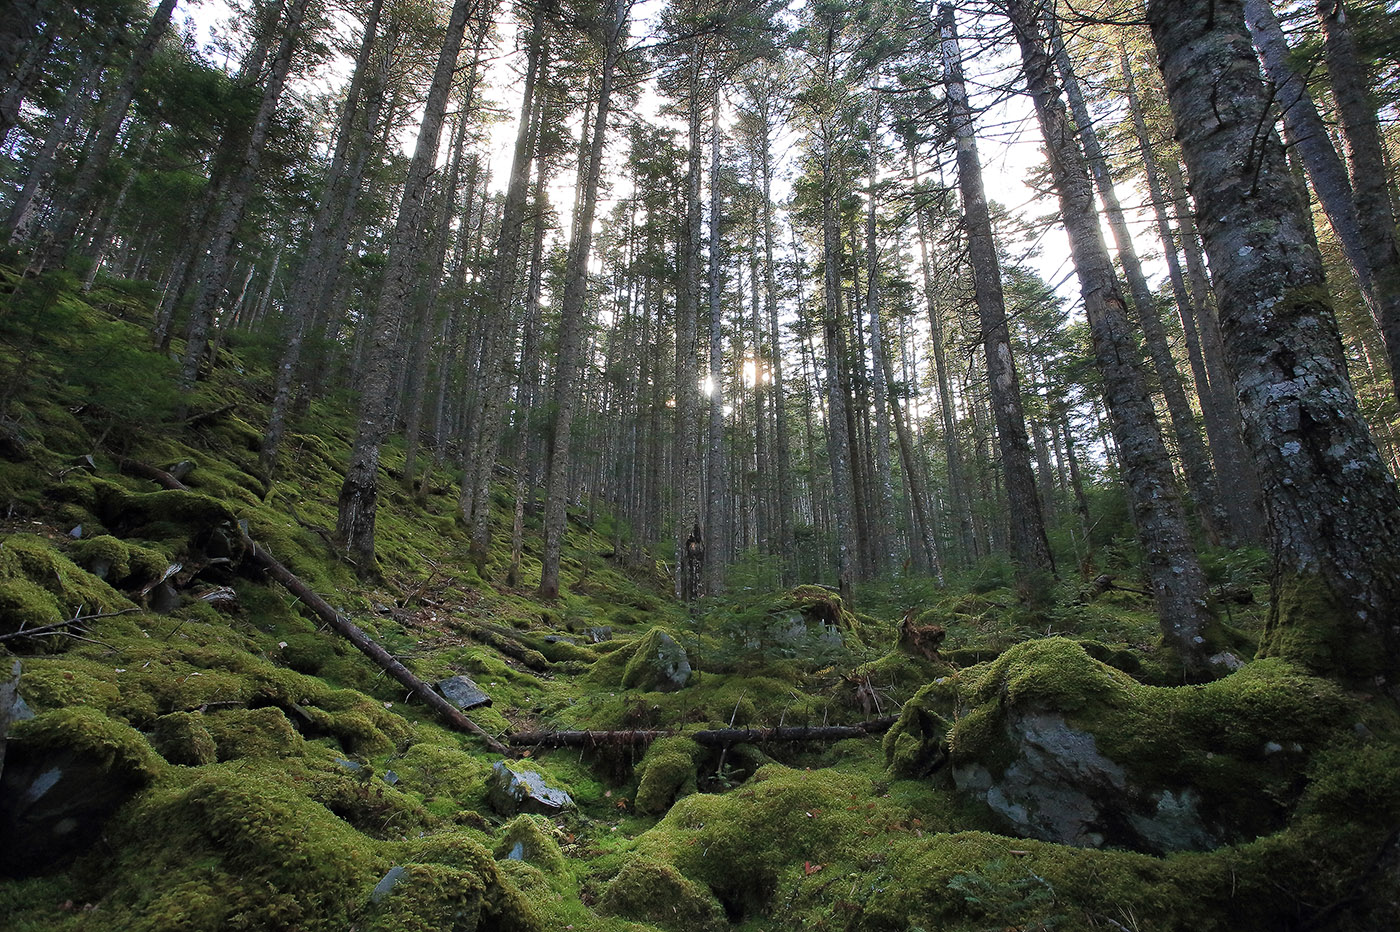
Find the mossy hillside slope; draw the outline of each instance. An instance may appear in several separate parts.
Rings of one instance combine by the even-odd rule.
[[[401,485],[402,448],[386,447],[381,489],[379,577],[368,582],[335,555],[328,540],[353,424],[347,404],[318,401],[288,439],[279,473],[266,476],[258,459],[266,360],[236,341],[204,376],[183,421],[146,344],[150,294],[125,283],[102,284],[86,300],[58,276],[7,320],[61,313],[72,329],[8,329],[0,357],[37,375],[11,398],[0,472],[8,518],[0,544],[0,593],[12,592],[6,632],[88,615],[73,633],[0,642],[23,663],[20,691],[39,717],[16,727],[8,750],[15,760],[71,744],[93,774],[120,791],[102,814],[100,840],[0,880],[0,917],[15,930],[114,929],[792,929],[1392,929],[1398,922],[1393,827],[1400,823],[1400,765],[1394,716],[1379,704],[1270,659],[1206,687],[1172,687],[1147,640],[1152,626],[1141,599],[1123,592],[1088,603],[1069,592],[1031,613],[1005,588],[963,583],[910,600],[908,582],[869,587],[858,617],[820,586],[717,600],[690,613],[671,603],[656,573],[623,567],[612,557],[607,515],[593,529],[573,520],[560,601],[535,601],[539,540],[528,528],[522,588],[504,587],[510,498],[493,489],[497,544],[479,573],[456,517],[454,476],[436,470],[417,493]],[[953,785],[949,760],[1009,761],[1004,724],[1026,709],[1050,709],[1097,737],[1103,750],[1173,783],[1205,781],[1223,806],[1238,803],[1255,827],[1212,850],[1159,857],[1014,838],[980,798]],[[493,756],[472,738],[444,729],[395,684],[250,567],[228,522],[246,521],[250,535],[425,679],[466,672],[496,700],[470,716],[494,733],[561,728],[666,728],[680,733],[646,748],[623,743],[578,751],[521,749],[515,762],[574,795],[579,811],[558,818],[501,816],[485,803]],[[685,730],[844,722],[903,710],[892,736],[808,747],[700,748]],[[660,693],[626,671],[657,629],[685,648],[694,673],[684,689]],[[945,657],[899,649],[899,621],[908,608],[948,630]],[[132,471],[131,462],[179,471],[189,492],[169,492]],[[99,374],[79,335],[99,332],[116,367]]]

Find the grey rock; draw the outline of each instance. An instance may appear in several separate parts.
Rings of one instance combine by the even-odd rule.
[[[1219,843],[1201,820],[1199,796],[1189,788],[1178,790],[1137,786],[1128,770],[1099,751],[1093,734],[1071,727],[1059,713],[1042,711],[1024,711],[1011,714],[1004,727],[1005,737],[1016,756],[998,777],[977,760],[957,763],[952,772],[958,789],[981,796],[1019,834],[1059,843],[1095,847],[1107,842],[1160,853],[1211,848]]]
[[[386,770],[382,778],[386,784],[392,786],[397,785],[400,781],[400,777],[392,770]]]
[[[376,904],[382,901],[396,886],[404,872],[404,866],[393,866],[386,874],[374,887],[370,897],[370,902]]]
[[[436,685],[444,697],[464,711],[492,704],[492,699],[470,678],[464,675],[456,675],[441,681]]]
[[[692,671],[685,649],[670,635],[664,632],[658,632],[653,655],[646,659],[649,674],[638,685],[655,691],[672,692],[683,688],[689,681]]]
[[[493,765],[493,773],[489,782],[487,799],[492,808],[502,815],[514,815],[522,812],[552,815],[574,807],[575,803],[567,792],[547,785],[539,773],[532,771],[515,771],[506,766],[504,762],[498,762]]]
[[[592,643],[600,643],[613,640],[613,630],[611,626],[596,626],[588,629],[587,633]]]

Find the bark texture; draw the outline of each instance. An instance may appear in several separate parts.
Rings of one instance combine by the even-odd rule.
[[[1274,599],[1263,652],[1288,656],[1319,671],[1396,690],[1400,653],[1400,498],[1358,411],[1323,278],[1321,260],[1311,238],[1303,193],[1289,173],[1281,143],[1272,132],[1262,133],[1269,99],[1249,41],[1241,6],[1209,0],[1153,0],[1148,13],[1214,279],[1227,359],[1233,375],[1247,440],[1263,485],[1274,565]]]
[[[1093,199],[1093,187],[1071,123],[1056,86],[1040,27],[1041,15],[1036,3],[1014,0],[1006,5],[1021,51],[1025,73],[1046,144],[1052,176],[1078,277],[1114,438],[1165,642],[1178,652],[1188,676],[1202,677],[1210,674],[1206,637],[1213,619],[1207,604],[1207,584],[1192,544],[1142,369],[1141,354],[1127,318],[1127,309],[1101,231]]]

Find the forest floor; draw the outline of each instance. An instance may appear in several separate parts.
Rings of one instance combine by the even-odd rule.
[[[735,573],[727,594],[687,608],[672,600],[664,565],[624,559],[609,515],[572,512],[560,600],[538,601],[539,525],[527,520],[521,587],[505,586],[513,502],[504,486],[493,492],[494,547],[483,573],[469,563],[452,470],[439,466],[407,490],[401,446],[384,449],[376,579],[364,581],[332,549],[337,493],[354,426],[348,398],[315,402],[296,424],[274,478],[258,464],[272,348],[232,341],[189,400],[175,395],[172,360],[148,350],[152,294],[135,284],[109,282],[82,296],[63,275],[24,283],[0,269],[0,725],[7,726],[0,790],[0,925],[9,930],[436,929],[1303,930],[1400,928],[1400,719],[1391,705],[1251,653],[1267,619],[1266,561],[1256,552],[1210,555],[1209,565],[1240,669],[1213,684],[1182,685],[1129,563],[1108,589],[1070,571],[1032,604],[1018,597],[1005,564],[989,560],[941,586],[910,577],[867,583],[853,609],[820,585],[778,586],[764,563]],[[493,700],[466,715],[493,737],[556,731],[663,731],[664,737],[595,736],[577,747],[513,746],[505,757],[445,723],[261,571],[239,528],[427,683],[466,674]],[[517,814],[490,789],[502,764],[570,795],[563,810]],[[715,744],[697,732],[866,723],[870,733],[836,740]],[[141,466],[179,475],[184,492],[145,479]]]

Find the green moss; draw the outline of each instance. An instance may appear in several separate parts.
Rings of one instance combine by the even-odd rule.
[[[7,633],[26,628],[32,628],[60,623],[65,617],[59,608],[53,594],[27,579],[21,578],[0,579],[0,631]]]
[[[726,927],[722,907],[710,891],[688,879],[669,864],[646,858],[638,858],[629,862],[608,886],[599,903],[599,910],[606,914],[651,922],[668,929],[681,930],[719,930]]]
[[[241,758],[271,758],[284,757],[300,753],[303,740],[281,709],[273,706],[248,710],[231,710],[205,716],[204,723],[217,748],[219,760],[231,760]]]
[[[77,614],[94,614],[134,607],[131,602],[97,577],[76,565],[44,538],[27,535],[12,535],[0,543],[0,624],[18,625],[22,619],[31,627],[39,617],[49,619],[46,624]],[[49,593],[49,599],[42,598],[40,591]]]
[[[100,535],[77,542],[72,551],[76,562],[99,578],[115,582],[127,576],[131,569],[130,553],[126,543],[109,535]]]
[[[114,720],[94,709],[77,707],[52,710],[12,726],[10,740],[24,745],[31,756],[41,756],[47,753],[69,752],[95,762],[100,769],[118,778],[142,785],[162,773],[164,764],[147,739],[128,725]]]
[[[172,764],[195,766],[211,763],[218,759],[218,749],[209,731],[204,725],[204,716],[199,713],[177,712],[162,716],[156,720],[151,737],[151,742],[160,754]]]
[[[306,798],[270,773],[236,764],[218,764],[187,771],[188,776],[163,781],[130,807],[109,834],[118,854],[111,877],[115,884],[100,906],[109,916],[124,917],[123,927],[136,930],[193,929],[342,930],[373,880],[378,859],[370,842],[322,806]]]
[[[1277,579],[1275,595],[1259,651],[1260,656],[1279,657],[1320,675],[1336,677],[1365,688],[1373,688],[1378,677],[1393,679],[1400,671],[1380,635],[1379,626],[1365,625],[1343,604],[1343,600],[1320,577],[1296,574]],[[1387,572],[1386,566],[1372,567],[1376,574]]]
[[[564,867],[564,858],[558,843],[550,832],[555,826],[544,817],[525,814],[517,817],[507,824],[501,837],[494,848],[494,856],[498,861],[507,859],[522,860],[536,866],[545,871],[561,871]]]
[[[639,812],[652,815],[663,815],[678,798],[696,792],[696,763],[700,755],[700,748],[693,740],[683,737],[667,737],[653,742],[635,771],[639,782],[634,804]]]
[[[672,634],[656,626],[640,639],[630,653],[623,670],[620,685],[623,689],[655,690],[664,685],[657,664],[673,664],[682,654],[683,650],[678,639]]]
[[[476,841],[459,833],[431,836],[407,847],[408,861],[397,866],[399,872],[391,887],[368,906],[357,925],[368,932],[439,932],[444,929],[472,930],[482,928],[499,929],[503,932],[533,932],[542,928],[534,910],[514,886],[504,880],[490,854]]]

